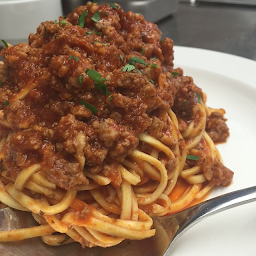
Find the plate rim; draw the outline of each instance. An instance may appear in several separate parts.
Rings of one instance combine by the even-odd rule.
[[[188,66],[192,68],[209,71],[216,74],[226,76],[233,79],[238,80],[251,86],[256,88],[256,61],[243,57],[227,53],[211,50],[199,48],[182,46],[174,46],[174,66],[175,68],[179,67],[184,69]],[[216,68],[216,63],[219,65]],[[243,71],[244,67],[247,70]],[[185,57],[189,55],[189,58]],[[232,65],[229,64],[232,62]]]

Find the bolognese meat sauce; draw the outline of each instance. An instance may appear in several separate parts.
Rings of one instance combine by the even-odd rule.
[[[173,41],[168,38],[161,40],[161,33],[157,26],[144,20],[142,15],[131,12],[125,13],[117,4],[115,8],[107,4],[99,5],[89,2],[84,6],[80,6],[65,18],[61,17],[58,21],[41,22],[35,34],[30,34],[28,44],[23,43],[10,47],[5,47],[1,53],[5,66],[1,68],[0,107],[10,127],[1,126],[0,136],[4,137],[10,129],[15,132],[5,150],[6,157],[2,160],[9,176],[16,178],[21,169],[39,161],[49,180],[61,187],[67,189],[80,184],[87,184],[88,180],[84,174],[84,169],[94,174],[100,173],[111,179],[113,186],[119,187],[121,177],[116,167],[139,144],[138,135],[144,131],[171,147],[175,145],[169,127],[161,114],[172,108],[185,128],[194,117],[197,110],[196,97],[198,93],[203,97],[201,90],[196,86],[190,78],[183,76],[182,69],[173,69]],[[216,122],[217,115],[209,119],[210,124],[206,127],[212,131],[212,123],[221,122],[221,131],[229,132],[224,120]],[[232,178],[229,170],[224,169],[224,183],[229,183]],[[162,162],[169,168],[174,168],[176,163]],[[218,136],[219,140],[225,140],[227,136]],[[209,173],[209,168],[204,165],[204,169]],[[218,129],[213,132],[215,138]],[[215,179],[219,175],[210,175]]]

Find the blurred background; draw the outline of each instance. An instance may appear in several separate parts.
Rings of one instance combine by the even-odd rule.
[[[136,0],[116,0],[110,1],[98,0],[98,4],[105,3],[117,3],[121,5],[125,11],[131,10],[143,14],[147,20],[151,21],[157,24],[162,32],[164,37],[169,37],[173,39],[175,45],[200,48],[223,52],[240,56],[254,60],[256,60],[256,0]],[[36,0],[37,3],[32,7],[26,4],[26,7],[21,8],[18,4],[28,2],[27,0],[0,0],[0,39],[11,42],[27,41],[28,33],[35,32],[40,21],[58,19],[58,15],[65,15],[73,10],[78,6],[86,3],[86,0]],[[5,15],[3,16],[4,8],[3,8],[6,3],[14,4],[16,8],[8,9],[11,11],[5,11]],[[48,6],[46,11],[41,5],[39,15],[36,10],[40,6],[38,2],[46,2]],[[18,38],[8,38],[7,28],[11,34]],[[4,16],[7,16],[9,20],[4,22]],[[26,23],[23,19],[29,21],[30,26]],[[55,7],[48,7],[54,3]],[[4,47],[1,41],[0,47]],[[28,32],[23,28],[27,28]],[[16,12],[12,11],[16,9]],[[32,14],[37,13],[37,15]]]
[[[194,47],[218,51],[236,55],[251,59],[256,61],[256,0],[206,0],[198,1],[180,0],[177,12],[168,18],[162,20],[156,23],[163,32],[163,36],[172,38],[175,45]]]

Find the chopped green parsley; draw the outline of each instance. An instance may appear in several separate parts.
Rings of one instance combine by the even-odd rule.
[[[141,52],[144,56],[145,54],[145,48],[143,46]]]
[[[81,15],[79,18],[79,24],[78,25],[83,28],[84,27],[85,19],[86,15],[87,17],[88,10],[86,9]]]
[[[114,9],[117,9],[118,7],[118,6],[112,3],[108,4]]]
[[[77,62],[79,61],[79,58],[77,56],[69,55],[69,60],[73,59],[72,58]]]
[[[111,95],[111,94],[108,90],[105,84],[106,83],[97,83],[93,85],[103,94],[106,95]]]
[[[177,72],[172,72],[171,74],[171,78],[176,77],[174,76],[178,76],[181,75]]]
[[[80,75],[76,78],[78,79],[78,83],[80,86],[83,82],[83,75]]]
[[[197,92],[196,91],[197,99],[198,103],[201,104],[201,97],[199,93]]]
[[[97,10],[94,14],[91,19],[95,22],[98,22],[100,20],[101,16],[101,14],[99,10]]]
[[[111,94],[108,90],[105,83],[103,82],[107,80],[106,79],[101,77],[101,74],[96,71],[97,70],[87,69],[85,73],[92,79],[96,82],[95,83],[94,85],[96,89],[97,88],[102,94],[107,95],[111,95]]]
[[[158,65],[156,64],[151,64],[151,67],[154,68],[158,68]]]
[[[123,67],[122,71],[129,72],[135,69],[136,69],[134,65],[128,64],[127,64]]]
[[[88,109],[94,114],[96,114],[98,111],[99,110],[90,104],[82,100],[80,100],[80,104]]]
[[[108,46],[108,44],[97,41],[93,41],[95,42],[92,42],[92,44],[97,44],[97,43],[101,44],[105,46]]]
[[[8,45],[5,40],[1,40],[5,47],[8,48]]]
[[[106,81],[106,79],[101,77],[102,75],[95,70],[90,69],[86,69],[85,73],[92,79],[97,83],[99,83],[103,81]]]
[[[129,64],[134,65],[135,65],[135,62],[139,62],[138,63],[146,65],[146,62],[142,59],[138,57],[133,57],[129,59]]]
[[[68,23],[66,21],[62,21],[61,19],[60,24],[62,25],[66,25]]]
[[[199,159],[199,156],[193,155],[187,155],[187,157],[186,158],[190,160],[195,160],[195,161]]]

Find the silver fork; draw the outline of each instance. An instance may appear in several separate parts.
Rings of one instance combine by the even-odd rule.
[[[175,214],[170,216],[153,218],[154,220],[154,225],[157,231],[156,239],[158,249],[163,248],[161,252],[156,256],[165,256],[169,255],[179,237],[184,233],[190,228],[199,222],[207,217],[231,208],[241,205],[256,201],[256,186],[246,188],[222,195],[198,204]]]
[[[50,247],[42,243],[41,239],[26,240],[14,243],[0,243],[0,255],[34,256],[36,251],[37,256],[61,256],[65,255],[74,256],[111,256],[115,255],[120,256],[170,256],[171,251],[179,237],[191,227],[200,221],[207,217],[222,211],[241,205],[251,202],[256,201],[256,186],[244,189],[243,189],[220,196],[206,201],[184,210],[176,214],[164,217],[154,217],[154,228],[156,228],[156,235],[151,238],[139,241],[127,241],[127,240],[116,246],[108,248],[98,248],[100,247],[82,249],[80,245],[78,244],[63,245],[59,247]],[[29,225],[34,225],[29,214],[24,212],[22,213],[13,211],[8,208],[0,210],[0,230],[7,230]]]

